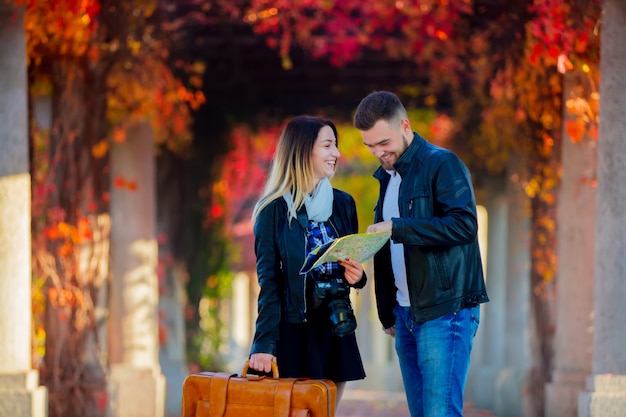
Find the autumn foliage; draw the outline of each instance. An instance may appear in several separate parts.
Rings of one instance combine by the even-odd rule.
[[[117,187],[133,193],[138,187],[133,179],[120,177],[109,178],[109,149],[112,144],[126,139],[125,130],[135,123],[148,120],[153,127],[158,144],[184,154],[190,141],[191,112],[205,100],[199,89],[202,66],[190,62],[180,73],[189,68],[187,80],[174,76],[168,61],[167,46],[157,28],[155,12],[159,3],[151,0],[120,1],[78,0],[14,0],[26,8],[25,22],[31,101],[35,107],[44,102],[50,103],[50,112],[31,122],[33,204],[33,304],[35,334],[34,361],[49,392],[49,415],[54,416],[103,416],[108,412],[106,354],[100,341],[106,305],[109,252],[109,187]]]
[[[97,48],[92,42],[92,38],[97,28],[97,19],[101,6],[99,0],[72,0],[56,1],[34,0],[14,0],[18,4],[26,4],[26,20],[28,59],[35,65],[40,65],[44,61],[46,56],[52,55],[58,58],[67,57],[83,57],[88,55],[93,59],[97,59],[99,53]]]
[[[257,34],[264,36],[269,46],[279,49],[285,68],[291,68],[290,51],[295,44],[305,49],[315,57],[328,59],[332,64],[340,66],[357,59],[366,48],[382,51],[391,58],[413,58],[419,67],[439,72],[441,77],[454,78],[462,66],[462,61],[457,58],[465,50],[463,29],[466,25],[462,17],[472,13],[472,2],[465,0],[397,1],[391,0],[368,2],[357,0],[333,1],[307,1],[291,2],[280,0],[252,0],[242,19],[249,23]]]
[[[600,8],[598,0],[536,0],[504,2],[486,7],[476,0],[300,0],[178,1],[196,14],[211,13],[217,9],[234,22],[246,24],[281,56],[283,69],[293,68],[292,53],[296,47],[337,67],[344,67],[372,51],[391,58],[414,61],[416,71],[425,72],[430,84],[410,88],[430,92],[424,105],[440,111],[431,127],[445,131],[447,143],[466,152],[475,170],[492,175],[509,175],[533,202],[533,280],[537,323],[550,321],[548,304],[556,273],[555,205],[560,173],[559,146],[565,135],[575,142],[587,137],[598,140],[598,80]],[[51,125],[31,128],[33,193],[33,244],[36,326],[36,361],[55,351],[57,358],[78,358],[78,351],[67,350],[72,341],[79,351],[95,339],[95,305],[104,270],[95,260],[104,260],[109,226],[106,221],[110,186],[133,192],[137,186],[133,178],[108,177],[110,146],[125,140],[127,129],[138,121],[150,121],[158,145],[181,155],[190,153],[192,113],[205,103],[202,76],[206,63],[171,61],[168,38],[181,22],[163,22],[158,8],[167,3],[154,0],[13,0],[26,7],[26,25],[31,97],[52,100]],[[230,134],[232,151],[224,160],[221,177],[210,186],[211,204],[205,211],[204,225],[224,223],[224,234],[236,235],[249,226],[247,212],[260,192],[278,132],[278,127],[255,129],[238,123]],[[80,392],[63,381],[70,375],[82,375],[84,363],[48,363],[45,377],[51,388],[51,415],[70,416],[61,403],[70,391],[87,410],[97,395],[87,390]],[[562,92],[562,77],[565,72],[578,72],[590,87]],[[65,325],[45,329],[45,306]],[[550,328],[546,328],[542,356],[550,369]],[[454,98],[452,108],[438,109],[437,96],[444,93]],[[513,155],[523,158],[523,166],[511,172]],[[576,117],[562,125],[564,108]]]

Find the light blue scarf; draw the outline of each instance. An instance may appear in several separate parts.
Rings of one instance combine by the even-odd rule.
[[[320,222],[327,221],[332,214],[333,198],[333,193],[332,186],[328,178],[325,177],[318,182],[313,195],[307,194],[304,202],[308,217],[309,220]],[[287,192],[283,196],[287,204],[290,219],[297,217],[291,193]]]

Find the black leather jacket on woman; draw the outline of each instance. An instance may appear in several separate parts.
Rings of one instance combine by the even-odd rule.
[[[412,317],[415,323],[420,323],[488,301],[477,237],[477,220],[475,199],[469,171],[460,159],[450,151],[431,144],[415,133],[412,142],[393,166],[402,178],[398,197],[400,218],[392,218],[392,241],[403,244]],[[396,289],[391,265],[390,246],[388,242],[374,257],[374,278],[379,318],[385,329],[395,324],[393,309],[396,304]],[[384,196],[391,177],[381,166],[374,175],[380,182],[380,196]],[[375,211],[375,222],[382,221],[382,198],[379,198]]]
[[[278,198],[272,202],[259,213],[254,226],[256,266],[260,290],[258,305],[258,315],[255,335],[250,354],[259,353],[268,353],[276,355],[276,343],[279,338],[279,323],[283,321],[294,323],[302,323],[306,321],[305,315],[306,307],[305,286],[306,276],[299,273],[306,256],[306,232],[308,225],[308,217],[304,208],[299,211],[297,217],[288,223],[287,204],[283,198]],[[333,211],[329,220],[333,227],[337,237],[358,232],[358,222],[354,199],[349,194],[333,188]],[[366,284],[366,275],[353,287],[361,288]],[[340,275],[343,276],[344,268],[340,267]]]

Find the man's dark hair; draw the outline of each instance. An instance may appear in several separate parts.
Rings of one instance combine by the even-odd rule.
[[[384,120],[391,124],[399,118],[407,118],[406,109],[398,97],[393,93],[386,91],[376,91],[369,94],[360,101],[354,116],[354,126],[361,131],[365,131],[369,130],[380,120]]]

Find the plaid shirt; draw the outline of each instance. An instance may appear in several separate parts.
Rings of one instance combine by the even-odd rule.
[[[306,233],[307,243],[307,255],[314,249],[319,246],[335,239],[336,237],[334,231],[328,222],[318,222],[310,220],[308,223],[308,228]],[[327,278],[339,278],[339,267],[337,262],[327,262],[310,271],[315,279],[324,276]]]

